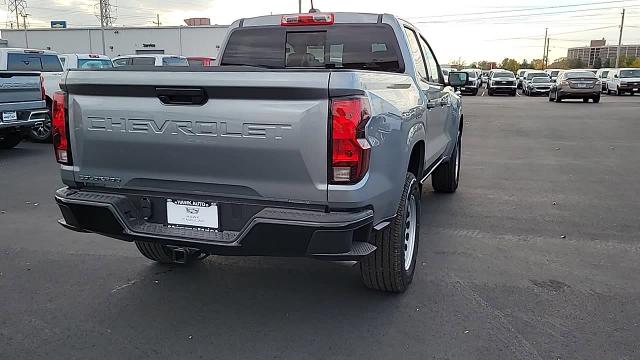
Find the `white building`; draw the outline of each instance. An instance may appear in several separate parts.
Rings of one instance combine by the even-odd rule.
[[[168,54],[188,56],[206,56],[217,57],[222,42],[227,32],[227,26],[174,26],[152,27],[118,27],[105,29],[105,52],[108,57],[115,57],[121,55],[150,53],[159,54]],[[1,38],[7,41],[6,47],[45,49],[55,51],[59,53],[102,53],[102,39],[101,28],[82,28],[50,29],[46,28],[25,30],[5,29],[1,30]]]

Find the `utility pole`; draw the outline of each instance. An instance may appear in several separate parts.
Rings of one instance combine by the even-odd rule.
[[[618,68],[619,66],[620,60],[620,56],[622,41],[625,13],[625,9],[623,9],[622,12],[622,16],[620,28],[619,39],[616,55],[616,60],[615,67]]]
[[[109,0],[98,0],[99,15],[97,14],[95,15],[99,18],[100,22],[102,41],[102,54],[106,55],[105,28],[112,27],[115,20],[115,16],[112,16],[111,7]]]
[[[543,50],[542,65],[542,70],[546,69],[545,68],[545,59],[547,52],[547,48],[548,32],[548,28],[545,28],[545,34]]]
[[[28,48],[29,48],[28,38],[27,27],[27,17],[30,15],[28,14],[24,14],[20,15],[23,17],[23,25],[25,40],[25,47]]]
[[[152,22],[158,26],[156,27],[160,27],[161,24],[160,19],[160,15],[158,14],[156,14],[156,21]]]
[[[544,61],[544,67],[546,68],[548,67],[549,57],[550,39],[551,38],[547,38],[546,45],[546,49]]]
[[[26,0],[9,0],[7,9],[9,14],[14,14],[15,16],[16,24],[16,28],[19,29],[20,27],[20,17],[25,13],[26,5],[27,7]]]
[[[298,0],[299,9],[298,13],[302,13],[302,0]]]

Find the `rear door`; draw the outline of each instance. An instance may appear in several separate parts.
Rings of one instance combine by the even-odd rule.
[[[444,151],[447,144],[445,129],[447,114],[445,107],[448,102],[447,94],[444,90],[444,86],[441,82],[440,72],[436,63],[433,67],[429,66],[425,58],[420,42],[419,37],[415,31],[409,27],[405,27],[405,31],[416,70],[416,74],[418,85],[426,96],[427,102],[427,134],[426,159],[429,164],[435,161]]]

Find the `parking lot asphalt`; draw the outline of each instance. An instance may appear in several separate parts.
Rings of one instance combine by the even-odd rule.
[[[424,188],[421,238],[417,270],[411,289],[399,296],[368,291],[360,284],[357,269],[350,264],[323,262],[310,259],[213,257],[189,268],[160,266],[142,258],[132,244],[88,234],[71,233],[56,224],[59,214],[52,193],[61,185],[50,145],[24,143],[0,156],[0,359],[500,359],[639,359],[640,351],[640,97],[603,97],[600,104],[576,102],[548,103],[545,97],[464,97],[465,115],[461,184],[456,195],[434,194],[429,186]]]

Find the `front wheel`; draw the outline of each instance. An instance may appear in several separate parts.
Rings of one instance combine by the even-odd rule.
[[[589,102],[589,98],[583,98],[582,101],[583,99],[583,103],[588,103]]]
[[[554,98],[556,103],[558,103],[562,102],[562,100],[556,90],[555,96]]]
[[[393,222],[380,231],[373,230],[368,241],[378,248],[359,262],[362,283],[368,288],[381,291],[400,293],[406,291],[413,279],[419,242],[420,224],[420,192],[417,180],[413,173],[407,173],[400,202]]]
[[[22,134],[18,133],[8,133],[4,134],[0,133],[0,149],[9,149],[13,148],[19,144],[22,140]]]
[[[599,103],[601,98],[602,97],[598,96],[596,97],[595,97],[592,99],[594,103]]]

